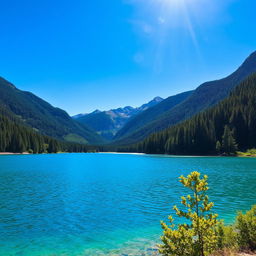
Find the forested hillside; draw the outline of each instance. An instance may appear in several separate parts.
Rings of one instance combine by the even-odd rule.
[[[102,138],[90,129],[74,120],[64,111],[58,108],[53,107],[50,104],[31,93],[22,91],[18,89],[12,84],[0,77],[0,111],[5,115],[20,121],[21,123],[34,129],[42,134],[47,135],[62,140],[81,143],[88,143],[93,144],[98,143],[102,143]]]
[[[1,114],[0,115],[0,152],[8,152],[21,153],[25,152],[36,153],[55,153],[60,151],[65,152],[87,152],[89,147],[85,145],[78,144],[61,141],[59,141],[50,137],[42,135],[34,131],[30,128],[23,126]]]
[[[156,105],[151,107],[130,119],[120,131],[116,134],[115,139],[125,136],[132,133],[138,129],[146,125],[155,120],[160,116],[182,102],[190,96],[193,92],[194,91],[190,91],[182,93],[172,96],[171,96]]]
[[[240,67],[234,73],[227,77],[223,79],[205,83],[198,87],[193,93],[193,94],[184,101],[163,114],[148,124],[138,128],[137,130],[117,138],[116,144],[123,145],[131,143],[135,143],[143,139],[149,135],[155,132],[163,130],[191,117],[196,114],[203,110],[208,108],[214,105],[226,97],[236,86],[250,75],[256,72],[256,51],[250,55]]]
[[[200,155],[222,153],[228,154],[240,150],[244,150],[256,147],[256,72],[234,89],[230,96],[215,106],[194,116],[190,119],[161,132],[155,133],[150,136],[142,142],[133,147],[126,149],[128,150],[148,153],[161,154],[179,154]]]

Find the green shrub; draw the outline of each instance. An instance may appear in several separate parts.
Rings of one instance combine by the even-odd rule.
[[[236,219],[236,228],[238,231],[238,244],[240,249],[243,250],[249,250],[253,251],[256,250],[256,206],[255,206],[250,210],[248,211],[244,214],[240,211]]]
[[[161,221],[163,231],[163,235],[161,238],[163,244],[159,245],[159,253],[166,256],[209,256],[207,255],[218,256],[223,255],[230,256],[235,255],[238,250],[242,250],[256,251],[256,206],[252,207],[252,209],[244,214],[239,212],[236,218],[236,222],[234,226],[225,226],[222,222],[217,220],[217,214],[212,213],[213,202],[209,202],[208,196],[205,194],[208,190],[207,176],[201,178],[199,172],[193,172],[186,177],[182,176],[180,178],[180,182],[192,192],[187,197],[181,197],[182,211],[175,206],[174,207],[177,217],[182,217],[186,220],[184,224],[175,225],[173,217],[169,215],[169,225]]]
[[[208,255],[217,249],[217,228],[218,226],[217,215],[212,213],[211,210],[213,206],[213,202],[210,202],[206,193],[208,189],[207,176],[200,178],[200,173],[196,172],[192,172],[188,177],[180,176],[180,182],[192,192],[189,195],[181,198],[181,203],[186,210],[181,210],[174,206],[174,209],[178,217],[183,217],[187,220],[185,224],[174,225],[172,216],[169,217],[170,222],[169,226],[163,222],[161,223],[164,235],[161,238],[163,244],[158,246],[160,254],[167,256],[204,256]]]
[[[226,226],[222,223],[224,222],[220,222],[217,229],[217,247],[222,250],[225,249],[237,249],[238,245],[237,239],[238,234],[234,231],[234,227],[232,226]]]
[[[255,148],[247,150],[246,154],[247,153],[251,155],[256,155],[256,149]]]

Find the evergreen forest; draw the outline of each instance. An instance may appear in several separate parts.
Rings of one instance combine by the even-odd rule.
[[[153,133],[143,141],[135,145],[118,149],[121,151],[133,151],[154,154],[170,154],[191,155],[232,154],[239,150],[243,151],[247,149],[256,147],[256,73],[254,73],[233,90],[228,97],[213,107],[200,113],[189,119],[165,130],[161,132]]]

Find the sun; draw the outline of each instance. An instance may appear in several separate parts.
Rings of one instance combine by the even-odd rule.
[[[183,8],[184,6],[188,6],[192,4],[194,4],[198,1],[196,0],[151,0],[153,1],[160,6],[162,6],[168,8],[168,7],[175,8]]]
[[[161,4],[168,5],[180,5],[184,4],[185,0],[155,0]]]
[[[157,46],[156,48],[158,52],[164,51],[164,49],[170,40],[173,35],[183,37],[185,35],[191,37],[191,42],[195,48],[198,53],[200,51],[198,42],[197,41],[197,30],[195,29],[198,23],[203,21],[202,17],[206,16],[201,14],[206,12],[203,7],[210,5],[208,4],[212,2],[212,0],[129,0],[139,8],[137,15],[139,14],[138,18],[139,22],[140,30],[144,36],[146,36],[155,42],[156,42]]]
[[[157,12],[157,9],[161,11],[162,12],[170,13],[171,12],[178,12],[188,8],[193,5],[194,5],[197,0],[148,0],[156,10]]]
[[[171,3],[169,4],[173,3],[176,3],[183,2],[183,0],[160,0],[167,3]]]

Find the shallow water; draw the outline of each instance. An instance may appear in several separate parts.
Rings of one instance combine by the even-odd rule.
[[[187,193],[176,180],[182,174],[186,175],[191,171],[197,170],[209,176],[210,190],[210,199],[215,202],[215,209],[227,223],[232,223],[237,210],[248,210],[252,204],[256,204],[256,159],[242,158],[194,157],[174,157],[143,155],[113,154],[55,154],[49,155],[0,156],[0,256],[15,255],[24,256],[67,255],[71,256],[84,255],[153,255],[153,248],[161,233],[159,221],[164,220],[171,213],[173,204],[178,204],[180,196]]]

